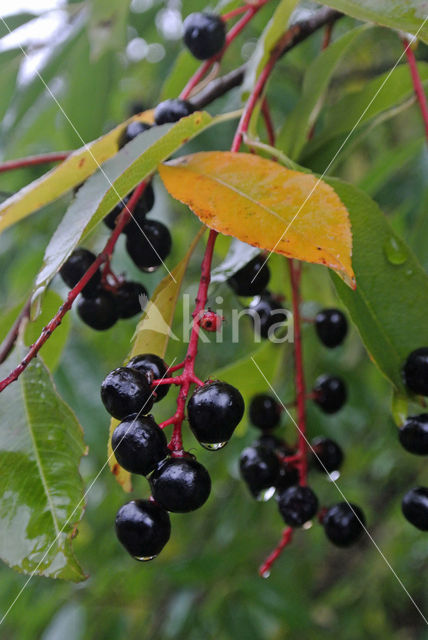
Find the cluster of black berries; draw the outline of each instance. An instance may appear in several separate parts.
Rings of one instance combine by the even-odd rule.
[[[147,300],[147,292],[144,286],[138,282],[128,281],[121,281],[112,286],[103,281],[100,269],[98,269],[82,290],[81,297],[77,307],[79,315],[86,324],[97,330],[106,330],[113,326],[118,319],[130,318],[142,310],[142,301]],[[60,274],[65,284],[71,288],[75,287],[96,259],[95,255],[87,249],[80,248],[75,250],[61,268]]]
[[[416,455],[428,455],[428,413],[421,414],[409,416],[398,432],[399,441],[405,450]],[[423,396],[428,396],[428,347],[422,347],[410,353],[406,361],[402,372],[405,385],[412,393]],[[409,490],[404,496],[402,502],[402,511],[406,519],[417,528],[423,531],[428,531],[428,487],[416,487]]]
[[[165,397],[171,385],[155,383],[167,375],[168,367],[161,358],[153,354],[142,354],[131,359],[127,365],[110,372],[101,385],[101,398],[109,414],[121,421],[114,431],[111,444],[119,465],[130,472],[148,477],[152,495],[150,500],[138,500],[127,503],[119,510],[116,519],[116,531],[119,540],[132,556],[142,561],[156,557],[169,539],[171,527],[168,512],[184,513],[199,509],[208,499],[211,488],[211,481],[207,470],[189,453],[183,451],[178,458],[171,455],[164,432],[149,413],[154,403]],[[219,381],[210,381],[195,390],[188,403],[187,410],[190,427],[200,444],[210,450],[220,449],[226,444],[242,417],[244,410],[244,402],[239,391],[227,383]]]
[[[240,472],[252,495],[258,500],[267,500],[275,494],[281,516],[287,525],[294,528],[303,526],[319,512],[318,500],[311,487],[299,485],[299,471],[295,448],[273,433],[274,429],[279,425],[281,417],[281,407],[274,397],[267,394],[257,394],[251,401],[249,412],[250,422],[263,433],[255,442],[244,450],[240,457]],[[337,546],[346,547],[356,542],[362,534],[365,524],[364,514],[358,506],[345,502],[341,502],[327,509],[321,510],[319,515],[328,539]],[[312,441],[310,466],[317,471],[331,474],[341,467],[343,460],[343,452],[339,445],[329,438],[319,437]]]

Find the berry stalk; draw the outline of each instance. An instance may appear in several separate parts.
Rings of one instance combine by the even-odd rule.
[[[428,139],[428,104],[424,89],[417,67],[416,60],[411,44],[407,38],[403,37],[402,39],[412,79],[415,94],[418,101],[424,124],[426,138]]]
[[[259,575],[265,578],[269,577],[271,568],[274,563],[288,544],[292,541],[293,534],[293,530],[290,526],[283,531],[283,533],[280,542],[274,550],[268,557],[264,563],[260,566],[259,571]]]
[[[7,161],[1,164],[0,165],[0,173],[42,164],[46,164],[65,161],[64,160],[69,156],[71,152],[55,152],[18,159]]]

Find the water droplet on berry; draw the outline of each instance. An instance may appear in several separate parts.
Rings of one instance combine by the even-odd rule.
[[[221,449],[225,447],[228,443],[228,441],[224,441],[226,442],[210,443],[206,443],[200,442],[201,446],[210,451],[216,451]]]
[[[313,526],[313,522],[310,520],[303,524],[302,528],[305,530],[309,530]]]
[[[260,574],[262,578],[266,579],[270,577],[271,574],[270,570],[266,570],[264,571]]]
[[[134,556],[134,559],[141,562],[147,562],[152,560],[156,558],[157,556],[158,555],[154,555],[152,556],[146,556],[148,557],[141,556],[143,557]]]
[[[266,502],[272,498],[275,492],[275,487],[273,486],[268,488],[261,491],[256,497],[256,501]]]
[[[384,244],[384,250],[387,258],[390,263],[396,265],[400,265],[406,262],[408,255],[407,251],[395,237],[391,236]]]
[[[336,482],[340,477],[340,471],[336,470],[327,475],[327,477],[328,481],[332,482]]]

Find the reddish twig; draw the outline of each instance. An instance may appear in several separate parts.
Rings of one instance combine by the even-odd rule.
[[[19,333],[22,322],[29,317],[30,313],[31,303],[31,296],[22,309],[4,340],[3,341],[0,348],[0,365],[4,362],[13,348]]]
[[[407,38],[403,37],[402,39],[412,79],[415,94],[418,101],[424,124],[426,138],[428,139],[428,105],[427,100],[422,82],[418,70],[415,56],[410,43]]]
[[[269,577],[272,566],[281,554],[287,545],[288,546],[292,539],[293,533],[293,529],[290,527],[284,529],[281,539],[278,545],[272,553],[268,557],[259,569],[259,575],[264,578]]]
[[[27,354],[21,362],[5,379],[0,382],[0,392],[17,379],[23,372],[31,361],[38,353],[53,332],[61,323],[64,316],[71,308],[74,301],[102,264],[110,258],[120,234],[130,219],[133,211],[145,188],[147,183],[143,181],[135,190],[127,204],[119,215],[116,226],[111,235],[103,250],[97,257],[88,270],[74,288],[70,290],[66,300],[61,306],[55,316],[46,326],[37,340],[30,348]]]
[[[69,156],[71,152],[55,152],[34,156],[30,156],[25,158],[7,161],[1,164],[0,165],[0,173],[42,164],[46,164],[65,161],[64,160]]]

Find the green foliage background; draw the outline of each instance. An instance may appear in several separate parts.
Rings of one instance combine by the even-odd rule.
[[[364,506],[375,546],[367,537],[354,550],[340,551],[328,545],[320,526],[298,534],[266,581],[257,576],[257,567],[279,538],[283,526],[274,503],[254,503],[236,473],[239,451],[257,435],[245,423],[225,450],[217,454],[201,451],[189,435],[186,441],[213,477],[213,493],[202,511],[172,516],[173,536],[158,560],[142,566],[129,558],[115,538],[113,524],[117,508],[127,499],[105,466],[108,419],[99,399],[99,385],[106,373],[120,363],[128,351],[136,321],[124,321],[100,335],[81,324],[73,310],[71,331],[54,377],[60,393],[76,413],[84,429],[89,452],[80,465],[88,491],[86,512],[73,545],[77,556],[90,577],[85,582],[73,584],[36,577],[29,581],[3,565],[0,569],[0,618],[23,588],[0,630],[6,640],[167,639],[327,639],[334,635],[342,640],[427,638],[426,626],[386,562],[385,557],[421,608],[427,605],[423,571],[427,569],[428,550],[423,534],[406,523],[400,513],[401,495],[413,485],[427,483],[422,474],[423,462],[399,448],[395,428],[390,414],[390,387],[366,355],[355,329],[341,348],[330,353],[318,343],[310,326],[304,332],[308,384],[325,370],[346,377],[351,397],[345,409],[331,418],[310,407],[309,435],[325,434],[338,440],[348,455],[338,484],[348,499]],[[90,141],[127,117],[132,101],[154,106],[162,92],[161,79],[165,79],[181,49],[180,41],[166,41],[156,28],[156,18],[167,3],[153,1],[143,13],[127,13],[127,2],[90,0],[84,3],[68,2],[70,21],[86,6],[76,30],[54,49],[40,74],[58,90],[54,93],[85,141]],[[410,244],[424,267],[428,269],[427,158],[418,108],[414,105],[382,123],[365,129],[346,146],[333,173],[367,189],[383,208],[396,231]],[[0,54],[0,75],[8,69],[11,89],[0,96],[0,114],[6,113],[0,133],[2,155],[5,159],[80,146],[76,134],[37,78],[23,88],[12,89],[22,52]],[[46,246],[71,198],[64,198],[4,233],[0,240],[1,339],[29,294]],[[385,29],[374,28],[342,58],[334,74],[320,122],[333,116],[335,101],[364,88],[368,79],[391,68],[402,51],[398,37]],[[317,34],[281,61],[270,85],[273,114],[278,128],[297,102],[306,66],[318,55],[322,34]],[[170,200],[156,178],[156,206],[152,216],[169,222],[175,244],[167,265],[172,268],[184,254],[199,224],[191,213]],[[239,345],[232,345],[226,323],[224,344],[202,344],[199,360],[201,378],[260,348],[244,325]],[[322,305],[338,304],[328,275],[323,268],[305,266],[303,293],[309,314]],[[166,56],[155,64],[145,60],[132,64],[123,56],[126,42],[137,36],[164,45]],[[279,350],[272,383],[286,402],[294,395],[290,348]],[[266,7],[227,56],[224,69],[247,56],[269,15]],[[127,258],[121,238],[114,259],[114,267],[143,282],[151,293],[164,274],[141,275]],[[228,149],[234,124],[204,133],[188,149]],[[0,191],[14,192],[41,174],[41,168],[0,175]],[[257,371],[246,361],[235,374],[243,394],[266,388]],[[318,474],[310,478],[323,504],[341,500],[336,488]],[[100,41],[95,26],[110,6],[119,11],[107,41]],[[191,262],[183,290],[193,295],[199,273],[201,245]],[[281,259],[273,258],[273,290],[289,295]],[[212,114],[240,106],[239,89],[208,108]],[[222,295],[225,318],[236,302],[225,285],[215,285],[210,300]],[[108,232],[99,226],[85,246],[101,249]],[[154,414],[159,420],[173,413],[173,392]],[[357,23],[348,17],[336,26],[335,38]],[[135,496],[149,495],[146,480],[135,480]],[[183,1],[183,16],[202,7],[196,0]],[[174,76],[174,86],[184,85],[186,65],[182,57],[183,69]],[[169,358],[183,353],[184,344],[171,342]],[[219,241],[216,262],[227,252],[228,240]],[[428,61],[428,48],[420,44],[417,59]],[[396,309],[397,322],[406,324],[406,308]],[[181,335],[181,305],[172,330]],[[281,429],[292,438],[292,426],[285,418]],[[52,287],[64,297],[65,291],[57,278]],[[315,154],[312,166],[323,161]]]

